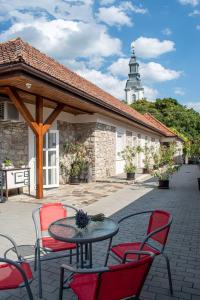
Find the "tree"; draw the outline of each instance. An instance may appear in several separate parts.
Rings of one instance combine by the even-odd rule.
[[[180,104],[176,99],[170,98],[164,98],[162,99],[156,99],[155,102],[150,102],[146,100],[139,100],[132,104],[131,103],[131,107],[143,114],[148,113],[152,114],[156,118],[163,123],[168,127],[173,129],[180,137],[184,137],[187,141],[187,147],[188,149],[188,144],[192,145],[191,153],[197,153],[199,148],[200,142],[200,114],[192,108],[188,108]]]

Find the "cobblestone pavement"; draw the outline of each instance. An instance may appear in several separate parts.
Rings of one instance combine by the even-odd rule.
[[[141,300],[179,300],[183,299],[200,300],[200,217],[200,193],[197,187],[197,177],[200,177],[200,171],[198,166],[190,165],[188,166],[183,166],[179,173],[172,177],[170,190],[158,190],[157,188],[149,190],[145,187],[155,185],[155,181],[149,180],[143,184],[139,184],[138,188],[147,190],[147,193],[116,213],[112,217],[116,220],[132,212],[154,208],[167,210],[172,213],[174,218],[166,248],[166,252],[170,258],[174,290],[174,294],[173,298],[169,295],[168,281],[165,263],[163,257],[157,257],[155,260],[142,291]],[[7,233],[16,238],[17,241],[23,240],[33,243],[34,239],[30,215],[32,209],[36,204],[18,203],[13,202],[8,204],[7,209],[12,209],[16,214],[20,214],[20,209],[23,217],[22,222],[12,225],[18,220],[12,210],[9,217],[9,213],[1,214],[0,219],[1,232]],[[58,300],[59,267],[65,260],[54,261],[43,263],[43,278],[44,300]],[[121,228],[119,233],[115,238],[114,243],[119,242],[141,239],[147,223],[147,219],[140,216],[136,218],[125,222]],[[0,292],[0,300],[7,300],[28,299],[24,289],[16,291]],[[105,247],[108,243],[100,242],[94,246],[95,265],[103,265],[104,259]],[[36,300],[38,300],[37,289],[37,274],[34,273],[35,278],[31,285]],[[64,295],[63,299],[74,300],[76,299],[69,290]],[[125,188],[130,194],[135,192],[134,185]],[[15,226],[17,234],[13,235],[13,226]],[[4,210],[0,206],[0,211]],[[26,224],[23,223],[25,218]]]
[[[60,185],[59,188],[49,189],[44,190],[44,199],[36,199],[34,195],[29,196],[29,195],[25,193],[17,195],[13,195],[9,197],[9,201],[16,202],[29,203],[40,204],[46,202],[55,202],[55,200],[62,202],[66,202],[69,204],[80,208],[91,204],[122,189],[128,185],[133,184],[134,181],[130,180],[127,181],[125,175],[119,177],[113,177],[103,180],[97,182],[83,183],[76,185],[72,185],[68,184],[64,185]],[[136,173],[136,181],[142,181],[151,176],[147,174]]]

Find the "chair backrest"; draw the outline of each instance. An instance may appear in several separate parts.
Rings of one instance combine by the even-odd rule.
[[[151,234],[153,231],[158,230],[163,227],[165,227],[159,231],[151,236],[151,240],[152,239],[164,246],[167,240],[168,235],[172,219],[171,215],[168,212],[160,210],[156,210],[154,211],[153,211],[150,217],[149,223],[148,225],[147,234]]]
[[[40,227],[41,231],[47,231],[50,224],[55,221],[59,219],[67,217],[67,209],[60,203],[48,203],[42,205],[39,212],[40,222]]]
[[[127,298],[133,296],[139,296],[141,290],[153,260],[153,256],[147,256],[137,261],[132,262],[109,267],[109,271],[101,274],[99,280],[99,284],[97,290],[96,296],[95,300],[103,300],[107,299],[111,300],[122,299]]]

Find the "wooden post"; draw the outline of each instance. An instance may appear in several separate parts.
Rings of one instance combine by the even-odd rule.
[[[35,121],[34,119],[29,111],[23,101],[18,94],[17,90],[12,87],[6,87],[0,87],[0,92],[7,94],[17,109],[21,114],[29,126],[33,131],[35,135],[36,139],[36,198],[41,199],[43,198],[43,138],[45,134],[51,126],[54,121],[65,106],[64,104],[58,104],[56,108],[52,112],[46,120],[47,121],[43,122],[43,98],[40,96],[36,96]]]
[[[36,105],[35,109],[36,121],[39,127],[39,129],[37,133],[36,134],[36,198],[39,199],[43,198],[43,98],[38,96],[36,98]]]

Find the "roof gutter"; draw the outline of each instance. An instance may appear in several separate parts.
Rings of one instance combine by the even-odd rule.
[[[153,127],[131,116],[127,113],[123,112],[119,109],[113,106],[106,103],[101,100],[82,91],[74,87],[55,78],[36,69],[28,65],[23,62],[18,62],[4,65],[0,65],[0,76],[4,74],[6,74],[16,72],[16,73],[21,72],[31,75],[36,78],[39,78],[46,82],[51,83],[53,86],[61,88],[64,91],[70,92],[71,95],[77,97],[77,95],[83,99],[87,102],[91,102],[91,103],[107,109],[107,110],[112,111],[138,124],[148,128],[152,131],[157,132],[163,136],[167,137],[160,130]]]

